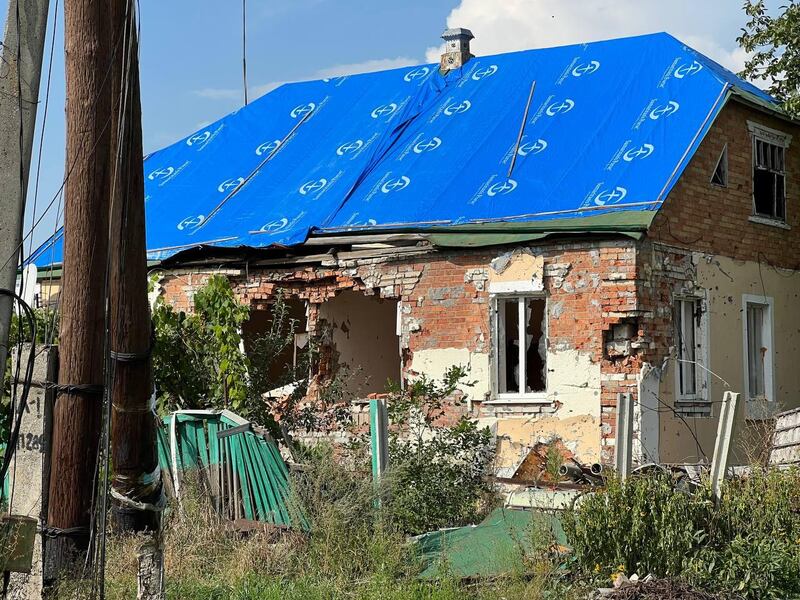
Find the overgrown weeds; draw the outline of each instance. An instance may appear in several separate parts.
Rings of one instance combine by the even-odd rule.
[[[564,524],[578,570],[584,575],[606,583],[618,573],[671,577],[706,589],[744,598],[786,598],[800,594],[800,476],[797,471],[766,470],[755,468],[748,477],[727,481],[720,502],[715,502],[708,485],[704,484],[691,492],[678,489],[669,474],[632,478],[624,482],[610,480],[606,488],[584,499],[577,508],[565,515]]]
[[[567,598],[563,595],[548,595],[551,569],[544,554],[537,555],[537,573],[520,572],[499,580],[468,585],[447,577],[435,582],[422,582],[416,578],[422,566],[413,547],[385,510],[380,510],[375,502],[388,491],[372,485],[370,475],[357,464],[345,469],[334,457],[333,452],[319,448],[307,455],[309,467],[294,478],[294,499],[309,518],[310,530],[307,535],[285,534],[276,541],[274,536],[258,533],[242,536],[231,530],[217,517],[209,500],[196,485],[187,485],[181,509],[173,508],[166,518],[164,530],[165,565],[168,598],[242,598],[399,599],[461,600],[504,597],[508,599]],[[142,540],[135,536],[122,536],[111,539],[106,571],[108,598],[135,598],[135,554]]]

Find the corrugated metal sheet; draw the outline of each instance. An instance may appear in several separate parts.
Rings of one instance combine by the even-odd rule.
[[[773,438],[773,443],[770,454],[770,464],[777,466],[796,466],[800,467],[800,408],[781,413],[776,416],[776,426]]]

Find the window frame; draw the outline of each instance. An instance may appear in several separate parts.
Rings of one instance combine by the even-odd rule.
[[[729,183],[729,173],[728,150],[728,145],[727,141],[724,145],[719,157],[711,174],[709,181],[712,186],[720,188],[727,188]],[[723,166],[724,181],[720,183],[714,181],[715,176],[721,165]]]
[[[741,311],[743,343],[743,367],[745,399],[750,403],[764,403],[769,404],[775,402],[774,383],[774,301],[772,297],[747,294],[743,294]],[[762,330],[764,346],[767,350],[764,362],[764,397],[753,397],[750,390],[750,372],[748,339],[749,335],[747,314],[749,305],[755,305],[765,307],[768,324]]]
[[[674,396],[677,404],[684,403],[690,404],[709,403],[710,375],[708,370],[709,354],[708,318],[705,298],[699,295],[680,294],[673,297],[673,327],[675,338],[675,389]],[[694,370],[695,390],[693,394],[681,394],[681,374],[680,349],[680,340],[677,316],[683,302],[692,302],[696,304],[695,315],[699,312],[699,322],[697,316],[693,317],[694,337]]]
[[[779,224],[784,225],[788,223],[788,198],[787,185],[788,179],[787,162],[788,150],[792,139],[791,135],[748,120],[747,124],[751,139],[751,221],[769,224]],[[773,196],[773,214],[769,215],[758,212],[756,208],[755,187],[755,177],[757,165],[757,145],[758,141],[783,148],[783,171],[767,169],[771,174],[780,174],[783,178],[783,217],[777,216],[777,199]]]
[[[548,398],[549,383],[550,379],[547,375],[547,359],[549,352],[545,350],[545,390],[536,392],[499,392],[501,359],[500,354],[500,340],[501,332],[504,328],[499,312],[500,301],[517,299],[520,317],[524,317],[524,301],[531,299],[544,301],[543,335],[546,343],[548,338],[549,322],[549,300],[545,292],[515,291],[492,292],[490,296],[492,339],[491,360],[492,398],[484,404],[546,404],[550,402]],[[523,339],[524,329],[524,319],[518,317],[519,339]],[[519,382],[525,382],[525,366],[520,371]],[[523,345],[520,345],[520,364],[522,367],[524,355]]]

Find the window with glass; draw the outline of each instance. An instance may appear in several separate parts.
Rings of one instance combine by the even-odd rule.
[[[516,399],[543,397],[546,391],[547,372],[546,355],[546,299],[542,297],[528,296],[496,297],[495,302],[495,316],[496,346],[494,354],[498,398]]]

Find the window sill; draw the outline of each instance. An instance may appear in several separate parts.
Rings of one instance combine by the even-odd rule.
[[[762,216],[756,215],[751,215],[748,219],[750,222],[774,227],[786,230],[791,230],[791,226],[784,222],[780,220]]]
[[[494,399],[484,402],[483,405],[498,405],[521,404],[550,404],[551,402],[548,398],[546,392],[541,393],[527,394],[499,394],[495,395]]]

